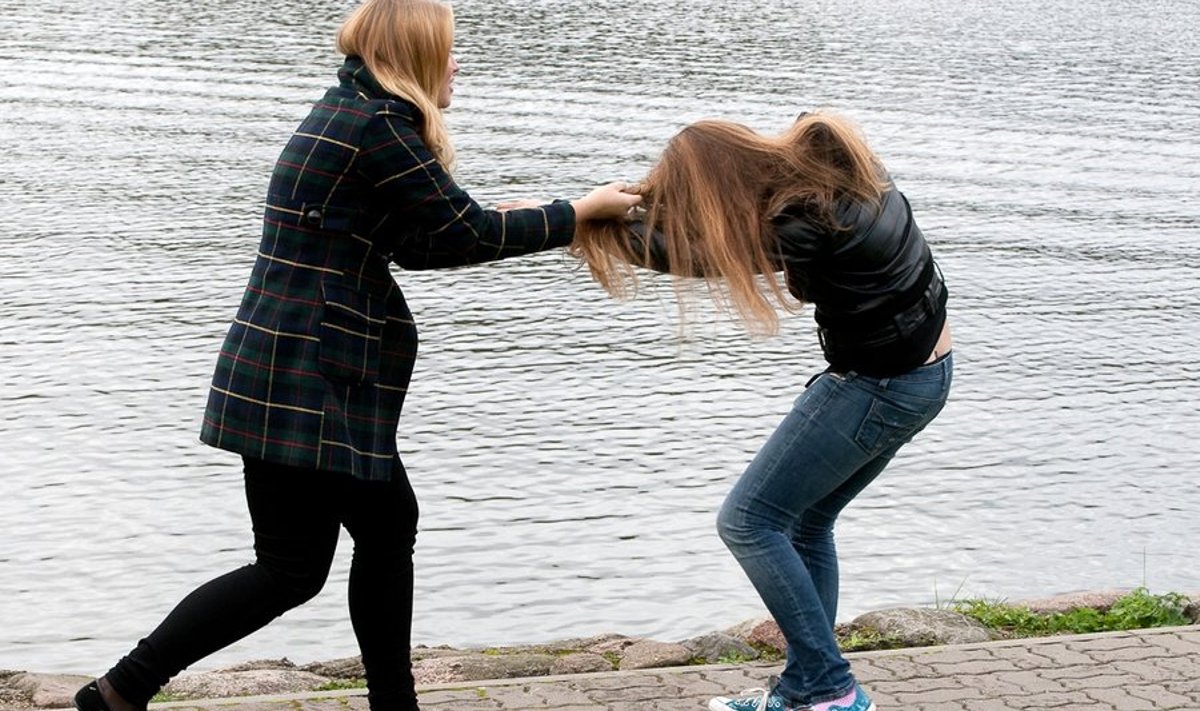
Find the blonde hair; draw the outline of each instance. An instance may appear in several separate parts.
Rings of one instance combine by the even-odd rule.
[[[343,23],[337,35],[337,49],[345,55],[360,57],[372,75],[385,90],[414,104],[421,112],[420,134],[429,149],[448,171],[454,166],[454,152],[437,99],[445,81],[445,74],[450,61],[454,35],[454,16],[450,6],[437,0],[364,0]]]
[[[789,295],[777,272],[782,268],[777,242],[769,221],[787,207],[799,205],[822,226],[832,230],[845,229],[835,218],[838,203],[846,199],[878,203],[888,186],[884,168],[849,120],[824,112],[804,113],[789,129],[777,137],[763,136],[742,125],[727,121],[707,120],[688,125],[671,139],[658,161],[641,184],[646,233],[656,230],[662,234],[669,272],[681,278],[703,277],[715,302],[736,315],[751,332],[772,334],[778,331],[777,306],[791,312],[801,304]],[[586,261],[593,276],[611,294],[624,297],[637,282],[631,265],[652,263],[649,239],[635,252],[627,224],[621,221],[591,221],[578,226],[571,252]],[[683,308],[683,285],[677,280],[677,295]]]

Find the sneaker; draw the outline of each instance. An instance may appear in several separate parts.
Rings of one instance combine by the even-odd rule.
[[[811,707],[813,711],[877,711],[877,707],[870,699],[862,687],[856,684],[853,692],[839,699],[816,704]]]
[[[751,689],[742,692],[742,696],[732,698],[722,697],[716,697],[710,700],[708,707],[710,711],[808,711],[807,707],[791,706],[782,697],[766,689]]]

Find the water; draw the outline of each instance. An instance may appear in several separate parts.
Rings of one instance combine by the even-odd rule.
[[[1200,464],[1200,255],[1200,92],[1197,0],[1146,3],[1003,0],[618,2],[461,0],[456,3],[461,74],[449,119],[460,155],[459,179],[479,200],[577,195],[595,183],[641,176],[667,138],[688,120],[731,116],[765,132],[782,129],[799,110],[827,104],[858,120],[909,196],[951,285],[958,372],[951,404],[842,518],[843,618],[890,605],[927,605],[970,594],[1012,599],[1076,590],[1147,584],[1154,591],[1200,591],[1191,548],[1200,533],[1195,472]],[[196,441],[213,359],[249,271],[269,168],[290,131],[334,76],[333,31],[349,2],[99,0],[34,3],[0,0],[0,200],[6,217],[0,248],[0,668],[100,673],[194,586],[249,559],[248,527],[236,458]],[[788,319],[781,337],[757,342],[702,309],[682,339],[667,283],[651,278],[636,302],[610,301],[575,264],[557,254],[456,271],[399,274],[422,329],[423,347],[399,442],[422,506],[414,637],[419,644],[510,644],[613,631],[675,641],[764,614],[760,603],[714,534],[713,518],[724,493],[821,362],[808,313]],[[285,655],[299,663],[357,653],[345,610],[347,539],[321,596],[196,668]]]

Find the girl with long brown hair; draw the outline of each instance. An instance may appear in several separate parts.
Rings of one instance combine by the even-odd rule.
[[[361,652],[371,710],[417,710],[410,650],[417,502],[397,450],[399,417],[416,358],[417,329],[391,265],[406,269],[448,268],[524,255],[569,245],[578,221],[622,215],[640,199],[613,182],[577,199],[502,211],[480,207],[452,178],[453,153],[441,113],[451,102],[458,65],[452,54],[454,27],[451,7],[436,0],[366,0],[345,20],[337,44],[346,56],[334,87],[318,100],[284,147],[271,176],[256,259],[239,308],[218,356],[200,435],[202,442],[240,455],[254,539],[255,562],[207,582],[185,597],[151,633],[104,675],[78,691],[74,705],[81,711],[140,711],[165,682],[192,663],[240,639],[316,595],[325,583],[343,525],[354,540],[348,595],[351,621]]]
[[[788,642],[787,661],[780,678],[743,696],[712,698],[711,711],[874,711],[875,706],[856,682],[834,636],[839,582],[833,527],[840,510],[877,477],[898,450],[942,411],[952,379],[951,339],[946,316],[947,289],[908,204],[852,122],[829,112],[805,113],[783,134],[768,137],[733,122],[709,120],[689,125],[673,137],[639,188],[644,207],[635,221],[609,220],[582,226],[572,247],[608,291],[623,296],[636,282],[635,266],[675,274],[682,296],[691,283],[706,285],[712,297],[756,333],[774,333],[780,326],[779,314],[812,304],[827,368],[810,379],[794,406],[733,487],[718,515],[718,532],[751,581]]]

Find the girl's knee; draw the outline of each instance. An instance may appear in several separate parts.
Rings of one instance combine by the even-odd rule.
[[[762,527],[755,525],[745,513],[734,505],[726,504],[720,511],[716,520],[716,529],[719,537],[730,549],[749,544],[762,532]]]
[[[317,596],[323,588],[328,576],[328,569],[320,571],[312,570],[299,573],[294,572],[285,574],[276,572],[274,576],[282,598],[288,604],[289,608],[296,607],[305,603]]]
[[[255,567],[264,573],[274,597],[285,610],[298,606],[315,597],[323,588],[328,576],[333,561],[322,556],[292,554],[288,555],[275,554],[269,555],[260,551]]]

